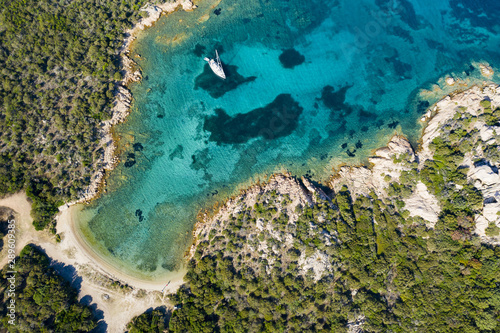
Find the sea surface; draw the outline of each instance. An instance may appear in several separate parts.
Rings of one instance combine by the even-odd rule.
[[[306,175],[323,182],[340,163],[365,163],[372,150],[384,145],[393,133],[405,133],[416,147],[422,126],[419,119],[429,106],[458,86],[448,87],[444,80],[449,75],[461,80],[460,88],[483,82],[477,63],[486,61],[496,70],[500,60],[500,1],[398,0],[279,1],[271,0],[204,0],[196,3],[199,7],[193,12],[178,11],[159,20],[156,24],[139,35],[130,56],[142,69],[143,81],[131,86],[134,99],[132,112],[125,123],[116,127],[121,162],[107,180],[107,193],[78,212],[78,226],[87,243],[102,257],[127,273],[149,279],[160,279],[182,266],[182,258],[191,241],[191,232],[198,212],[236,193],[241,188],[274,172],[286,170],[296,175]],[[212,73],[203,57],[213,57],[217,49],[228,77],[223,81]],[[490,79],[499,81],[497,73]]]

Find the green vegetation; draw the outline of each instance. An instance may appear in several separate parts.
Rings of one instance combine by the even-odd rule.
[[[481,145],[487,163],[499,153],[496,145],[484,146],[476,130],[471,126],[477,119],[461,109],[453,120],[444,125],[443,135],[431,144],[435,160],[427,161],[420,171],[403,157],[398,159],[412,167],[389,185],[386,199],[371,193],[354,199],[345,185],[329,202],[320,200],[311,207],[285,207],[291,202],[277,192],[263,194],[253,207],[246,207],[243,202],[241,211],[212,229],[200,242],[185,277],[186,283],[171,299],[180,308],[173,312],[169,325],[170,332],[346,332],[349,326],[359,322],[365,332],[500,332],[500,248],[484,244],[474,234],[474,217],[483,209],[483,195],[466,179],[468,169],[461,166],[466,152]],[[434,228],[429,228],[421,217],[409,217],[404,201],[413,191],[418,181],[422,181],[439,201],[442,211]],[[500,228],[491,222],[486,231],[488,236],[500,235]],[[290,222],[289,211],[299,214],[296,220]]]
[[[7,307],[10,303],[11,298],[8,298],[9,278],[13,275],[7,272],[12,270],[7,266],[1,271],[0,290],[1,297],[0,308],[0,322],[10,332],[88,332],[96,327],[96,321],[93,317],[89,308],[78,303],[76,290],[73,288],[50,267],[48,257],[32,246],[27,245],[16,260],[14,271],[18,271],[15,275],[15,306],[16,312],[15,325],[9,325],[7,315],[8,311]]]
[[[491,109],[491,102],[488,100],[484,100],[480,103],[484,110],[480,117],[482,119],[483,119],[488,126],[494,126],[498,125],[500,117],[500,108],[498,108],[494,110]]]
[[[326,202],[307,208],[295,224],[285,225],[285,232],[293,235],[294,243],[289,247],[268,233],[262,232],[263,239],[256,238],[252,209],[245,210],[242,217],[232,221],[227,226],[225,236],[216,236],[210,241],[201,242],[186,274],[187,285],[171,298],[182,307],[173,313],[170,325],[171,332],[271,332],[346,331],[347,324],[361,318],[366,318],[363,327],[366,332],[429,332],[448,332],[452,329],[470,332],[487,331],[497,327],[500,311],[500,266],[498,259],[500,249],[482,245],[470,233],[471,222],[466,215],[450,216],[448,211],[444,212],[435,229],[427,229],[420,219],[402,218],[396,207],[373,196],[357,198],[349,207],[346,193],[337,196],[345,207],[340,215]],[[314,272],[302,270],[299,257],[310,256],[315,253],[326,254],[331,268],[318,281],[314,280]],[[257,251],[259,243],[275,247],[266,253]],[[278,218],[266,220],[275,230],[279,229]],[[466,198],[467,193],[461,192],[454,197],[459,202]],[[451,211],[462,211],[461,203],[449,207]],[[337,241],[328,245],[328,235],[336,235]],[[251,245],[255,248],[255,253],[249,251]]]
[[[0,195],[26,189],[29,197],[34,201],[33,210],[34,223],[38,230],[51,224],[53,216],[61,202],[76,198],[79,191],[89,184],[91,173],[98,167],[97,162],[103,152],[99,146],[98,123],[110,117],[116,81],[121,78],[118,50],[121,45],[123,33],[137,19],[142,0],[105,1],[89,0],[77,0],[64,2],[44,0],[0,0],[0,133]]]
[[[497,224],[490,222],[488,226],[485,231],[486,235],[492,237],[500,235],[500,228],[495,225]]]
[[[484,109],[488,109],[491,108],[491,101],[484,99],[486,100],[482,100],[480,103],[480,104]]]
[[[127,328],[129,333],[160,333],[164,332],[167,325],[167,315],[163,309],[158,308],[150,312],[147,312],[133,318],[129,324],[128,322]]]

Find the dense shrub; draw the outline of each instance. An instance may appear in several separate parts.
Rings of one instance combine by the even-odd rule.
[[[99,122],[110,117],[116,80],[120,79],[120,61],[118,54],[124,31],[137,19],[142,0],[107,1],[89,0],[60,1],[38,0],[0,0],[0,133],[0,195],[17,192],[30,186],[34,189],[29,194],[34,202],[33,212],[36,228],[43,228],[52,221],[53,207],[64,201],[72,199],[87,185],[100,157],[98,129]],[[41,185],[36,190],[34,183]]]
[[[88,332],[96,327],[96,322],[89,308],[77,302],[77,291],[73,288],[49,266],[49,258],[31,245],[27,245],[22,251],[13,268],[7,266],[1,271],[0,290],[1,297],[0,302],[0,323],[10,332]],[[10,287],[7,278],[12,276],[11,271],[16,271],[15,278],[15,307],[16,311],[15,326],[8,323],[9,317],[6,316],[11,299],[6,291]]]

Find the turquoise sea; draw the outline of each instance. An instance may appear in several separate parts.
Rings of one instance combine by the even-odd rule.
[[[325,180],[340,163],[364,163],[372,150],[384,145],[394,132],[405,133],[416,146],[421,128],[418,120],[431,104],[452,90],[443,82],[446,74],[462,79],[462,88],[483,81],[476,62],[488,62],[494,69],[500,62],[500,3],[495,1],[419,0],[339,0],[330,2],[289,0],[202,0],[194,12],[178,11],[161,19],[152,27],[140,34],[134,43],[131,55],[143,71],[143,81],[131,86],[134,99],[133,110],[127,121],[116,128],[121,162],[108,179],[107,193],[78,213],[78,227],[87,242],[103,257],[129,274],[150,278],[159,278],[181,267],[182,258],[191,241],[191,233],[197,212],[235,193],[241,188],[276,171],[287,170],[296,175],[307,175],[318,181]],[[211,72],[203,57],[213,57],[216,49],[219,53],[228,77],[224,82]]]

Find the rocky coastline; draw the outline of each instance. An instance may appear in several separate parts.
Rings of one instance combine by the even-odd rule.
[[[289,174],[275,174],[262,184],[253,186],[226,202],[214,215],[207,215],[194,232],[195,244],[184,287],[178,289],[177,298],[183,301],[176,318],[186,318],[197,309],[198,313],[216,315],[207,319],[215,327],[227,327],[231,317],[244,327],[279,327],[293,327],[295,317],[303,330],[318,328],[336,331],[356,332],[375,330],[384,331],[401,328],[403,323],[405,331],[434,328],[444,322],[438,331],[448,331],[450,326],[443,318],[448,318],[450,309],[442,307],[470,291],[469,300],[480,289],[486,296],[499,275],[491,269],[496,266],[498,247],[491,247],[500,243],[500,86],[490,83],[445,97],[431,107],[418,148],[414,149],[403,136],[392,136],[386,147],[375,150],[368,166],[343,166],[330,181],[322,185],[303,177],[294,177]],[[463,313],[471,313],[470,318],[480,317],[473,308],[457,310],[457,318]],[[190,323],[174,318],[174,327],[191,327]],[[254,317],[237,318],[241,310],[254,312]],[[478,276],[484,277],[489,273],[492,282],[485,283]],[[451,289],[456,295],[447,299],[435,295],[449,295]],[[322,326],[326,317],[335,325]],[[323,311],[323,305],[334,308],[329,313]],[[310,294],[311,302],[301,307]],[[468,286],[457,291],[456,285]],[[342,312],[342,321],[335,321]],[[472,320],[466,318],[464,327]],[[483,325],[477,320],[476,328]],[[454,306],[462,306],[459,300]],[[392,318],[386,322],[382,318]]]
[[[127,86],[131,83],[141,81],[142,75],[136,64],[129,56],[131,44],[135,39],[137,33],[153,25],[162,15],[171,13],[178,9],[179,7],[186,11],[192,11],[197,7],[189,0],[175,0],[177,1],[163,3],[158,5],[146,4],[141,10],[149,15],[142,19],[133,27],[125,32],[125,37],[119,52],[122,64],[123,79],[116,85],[115,99],[111,119],[103,121],[100,126],[100,145],[103,149],[103,153],[97,163],[98,168],[91,176],[90,185],[80,193],[77,200],[67,203],[59,209],[65,209],[72,205],[80,203],[87,203],[99,196],[106,186],[105,181],[106,173],[114,169],[119,160],[115,153],[116,143],[113,138],[112,131],[113,126],[124,121],[129,114],[131,105],[133,98]]]
[[[292,224],[297,217],[295,206],[313,206],[318,198],[331,202],[334,193],[339,192],[346,185],[353,196],[367,195],[372,192],[379,197],[387,197],[386,190],[391,181],[398,180],[403,171],[409,171],[413,168],[422,169],[426,161],[434,159],[430,146],[434,139],[440,136],[444,124],[455,116],[458,110],[464,110],[472,116],[478,116],[485,110],[480,101],[490,100],[492,109],[500,107],[500,86],[492,83],[485,83],[484,86],[475,86],[467,90],[447,96],[429,108],[428,112],[421,120],[425,127],[416,153],[405,136],[394,135],[385,147],[375,150],[373,156],[369,158],[370,166],[342,166],[331,178],[323,189],[315,185],[305,177],[297,178],[287,174],[276,174],[271,176],[267,182],[250,187],[239,195],[229,199],[213,214],[200,214],[199,219],[193,231],[193,244],[187,256],[191,258],[200,242],[206,239],[212,229],[221,228],[245,207],[253,207],[260,196],[274,192],[279,196],[288,196],[291,201],[285,208]],[[468,168],[467,179],[472,180],[485,199],[482,214],[478,214],[475,219],[475,233],[479,235],[483,242],[500,244],[500,237],[486,237],[485,230],[491,222],[500,227],[500,217],[497,213],[500,209],[500,176],[498,169],[500,165],[478,164],[473,162],[482,157],[482,150],[478,148],[467,155],[461,167]],[[428,227],[433,228],[441,211],[440,203],[420,180],[416,185],[416,189],[412,195],[404,200],[410,216],[420,216],[425,220]],[[500,126],[490,126],[479,120],[474,125],[478,132],[483,146],[496,144],[500,135]]]

